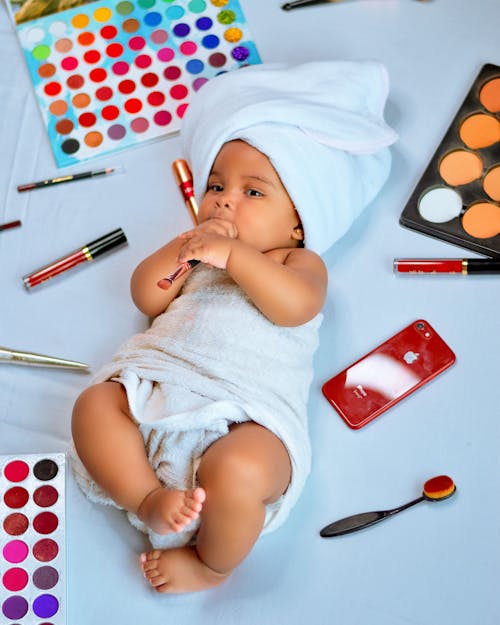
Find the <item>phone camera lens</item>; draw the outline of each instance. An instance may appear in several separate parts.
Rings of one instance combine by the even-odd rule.
[[[424,325],[422,322],[420,322],[416,324],[416,328],[419,330],[423,330],[425,326]]]

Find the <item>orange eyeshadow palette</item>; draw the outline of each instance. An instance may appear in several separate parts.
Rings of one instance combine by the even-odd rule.
[[[66,625],[65,574],[65,455],[61,453],[0,456],[0,484],[2,491],[0,543],[1,562],[0,573],[0,622],[18,625]]]
[[[500,257],[500,66],[488,64],[483,67],[401,214],[400,223],[404,226],[488,256]]]

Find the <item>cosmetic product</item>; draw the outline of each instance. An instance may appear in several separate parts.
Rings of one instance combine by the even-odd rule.
[[[66,625],[66,565],[65,534],[65,455],[61,453],[45,453],[41,454],[13,454],[0,456],[0,483],[2,503],[2,522],[0,527],[1,545],[0,611],[6,622],[27,625],[37,625],[41,623],[55,625]]]
[[[54,277],[83,263],[93,260],[99,256],[114,249],[123,244],[127,243],[127,239],[122,229],[119,228],[93,241],[57,260],[27,275],[22,278],[24,286],[29,290],[36,286],[41,284]]]
[[[175,271],[158,281],[157,285],[162,289],[167,290],[171,287],[175,280],[179,278],[199,264],[200,261],[192,259],[185,262],[178,266]]]
[[[486,63],[479,73],[399,217],[401,225],[490,257],[500,258],[500,66]]]
[[[123,169],[117,167],[112,168],[106,168],[101,170],[81,172],[81,173],[70,174],[51,179],[19,185],[17,187],[18,192],[22,192],[36,189],[45,188],[51,186],[75,181],[90,178],[117,173]]]
[[[17,227],[21,227],[22,223],[19,219],[14,221],[9,222],[1,224],[0,225],[0,231]]]
[[[322,529],[319,534],[323,537],[331,537],[338,536],[360,530],[377,523],[398,513],[414,505],[423,501],[441,501],[450,497],[456,492],[456,487],[453,481],[449,476],[441,475],[427,480],[424,485],[422,496],[394,509],[356,514],[342,519],[330,524]]]
[[[187,162],[183,159],[176,159],[172,164],[173,173],[191,217],[191,218],[195,226],[197,224],[198,206],[195,198],[192,175]]]
[[[0,363],[21,365],[65,368],[83,371],[88,371],[88,365],[80,362],[30,352],[15,350],[4,347],[0,347]]]
[[[467,259],[428,259],[394,259],[393,269],[395,273],[428,274],[459,274],[463,275],[476,274],[500,274],[500,259],[477,259],[473,258]]]
[[[280,7],[284,10],[291,10],[297,8],[311,6],[319,4],[333,3],[337,3],[343,0],[296,0],[291,2],[286,3]]]

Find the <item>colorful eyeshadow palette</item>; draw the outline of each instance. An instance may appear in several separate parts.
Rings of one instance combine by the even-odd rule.
[[[64,625],[66,621],[65,578],[65,455],[61,454],[0,456],[0,484],[2,492],[0,548],[1,558],[0,610],[3,617],[0,622],[18,625]]]
[[[480,72],[432,159],[401,214],[400,223],[405,226],[489,256],[500,257],[500,66],[486,64]]]
[[[61,167],[166,135],[177,132],[191,96],[208,80],[217,74],[261,61],[250,35],[238,0],[100,0],[22,23],[18,23],[16,27],[57,164]]]

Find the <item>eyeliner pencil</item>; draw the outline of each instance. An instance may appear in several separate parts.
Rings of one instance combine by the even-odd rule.
[[[337,3],[343,0],[296,0],[294,1],[283,4],[281,8],[284,10],[291,10],[297,8],[310,6],[320,4],[333,3]]]
[[[22,224],[20,220],[16,220],[14,221],[9,222],[1,224],[0,225],[0,231],[17,227],[21,226]]]
[[[76,361],[29,352],[15,350],[5,347],[0,347],[0,363],[21,365],[38,366],[55,367],[72,369],[85,371],[89,368],[87,364]]]
[[[18,192],[23,192],[25,191],[43,188],[59,184],[71,182],[88,178],[111,174],[117,171],[117,168],[106,168],[101,170],[81,172],[82,173],[69,174],[65,176],[19,185],[17,187]]]

